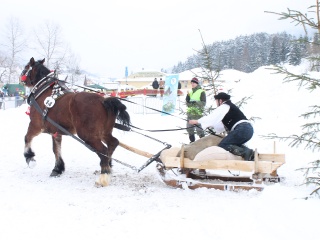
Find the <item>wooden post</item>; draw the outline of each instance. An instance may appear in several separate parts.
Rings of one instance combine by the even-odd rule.
[[[185,169],[185,166],[184,161],[185,163],[184,156],[184,145],[181,146],[180,155],[180,164],[179,162],[180,167],[180,171],[182,174],[186,174],[187,179],[188,178],[191,171],[191,169]]]
[[[184,167],[184,145],[181,146],[180,155],[180,168],[183,169]]]
[[[273,177],[278,177],[277,170],[274,171],[269,175]],[[273,152],[275,155],[276,151],[276,143],[274,140],[273,145]]]
[[[254,160],[255,164],[254,165],[254,172],[255,174],[258,173],[258,164],[259,158],[258,154],[257,149],[255,149],[254,154]]]
[[[262,182],[261,172],[260,174],[258,171],[259,157],[257,149],[255,149],[254,154],[254,171],[253,178],[255,179],[255,183],[257,184],[261,184]]]

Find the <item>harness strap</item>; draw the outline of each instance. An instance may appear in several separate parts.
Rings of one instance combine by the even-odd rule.
[[[30,105],[33,105],[36,109],[45,119],[46,120],[54,126],[66,134],[70,136],[82,144],[90,150],[96,153],[97,154],[102,155],[108,157],[108,156],[102,153],[98,152],[98,151],[87,144],[82,140],[71,133],[66,129],[64,128],[49,117],[46,114],[41,108],[34,98],[33,94],[30,94],[29,98],[30,100]],[[132,166],[114,158],[110,158],[113,160],[124,165],[125,166],[129,167],[135,171],[140,172],[154,161],[158,160],[158,156],[159,157],[161,152],[166,149],[171,148],[171,145],[164,143],[166,147],[156,154],[151,157],[147,162],[138,169],[136,167]],[[115,127],[122,130],[126,129],[130,129],[125,126],[117,123],[116,122]]]
[[[80,88],[92,91],[92,92],[101,93],[101,91],[95,90],[94,89],[83,86],[78,85],[76,84],[72,84],[73,86],[80,87]],[[70,83],[64,80],[58,80],[61,82],[66,84],[70,84]]]
[[[174,129],[156,130],[147,130],[143,129],[130,125],[132,127],[140,130],[152,132],[159,132],[172,131],[185,130],[194,127],[180,128]],[[180,119],[185,121],[189,121],[187,119],[179,117],[169,113],[153,108],[144,106],[145,108],[169,115]],[[130,131],[130,128],[129,128],[117,123],[115,123],[115,128],[125,131]],[[141,105],[139,104],[134,102],[126,99],[119,98],[117,97],[119,100],[129,102],[137,105]],[[88,89],[95,92],[100,93],[100,91],[96,91],[89,88],[83,87],[85,86],[73,85],[79,87],[80,87],[84,89]],[[69,83],[68,82],[61,80],[58,81],[65,83]],[[211,129],[211,131],[209,130],[211,133],[212,134],[213,134]],[[198,125],[197,127],[199,127]]]
[[[169,115],[180,119],[185,121],[189,121],[187,119],[176,116],[172,114],[168,113],[164,111],[163,111],[153,108],[145,106],[144,106],[145,108],[156,111],[157,112]],[[140,105],[142,105],[129,100],[121,98],[118,98],[119,100],[129,102],[133,104]]]
[[[154,132],[158,132],[173,131],[184,130],[189,128],[193,128],[191,127],[183,128],[171,129],[157,130],[151,130],[141,129],[141,128],[130,125],[132,127],[136,129],[145,131]]]
[[[103,154],[96,151],[96,150],[89,145],[87,144],[82,140],[71,133],[66,129],[64,128],[49,117],[48,117],[46,112],[42,110],[38,103],[37,103],[33,94],[30,94],[29,98],[30,102],[30,105],[33,105],[38,112],[42,115],[42,117],[54,126],[66,134],[70,136],[76,140],[81,143],[89,149],[94,152],[99,154]]]
[[[196,125],[194,125],[191,127],[175,129],[157,130],[147,130],[143,129],[130,125],[132,127],[140,130],[152,132],[161,132],[170,131],[185,130],[190,128],[197,127],[203,130],[200,126]],[[188,120],[184,118],[179,117],[169,113],[152,108],[144,106],[145,108],[149,109],[162,113],[175,117],[188,122]],[[217,135],[212,129],[208,128],[207,129],[210,133],[210,134],[221,137],[222,136]],[[118,98],[119,100],[129,102],[137,105],[141,105],[126,99]]]

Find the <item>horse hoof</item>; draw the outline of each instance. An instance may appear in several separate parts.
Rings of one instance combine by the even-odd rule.
[[[99,179],[95,182],[95,186],[98,187],[104,187],[109,185],[110,181],[110,174],[100,174],[100,175]]]
[[[36,165],[36,161],[32,159],[31,158],[28,162],[27,160],[28,166],[29,168],[33,169]]]
[[[60,177],[61,174],[54,171],[52,171],[52,174],[51,172],[50,177]]]

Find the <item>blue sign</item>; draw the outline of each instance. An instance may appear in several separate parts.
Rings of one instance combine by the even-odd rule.
[[[125,77],[128,77],[128,67],[126,67],[125,70]]]
[[[163,104],[162,111],[168,113],[173,113],[175,109],[177,94],[178,89],[179,75],[177,74],[173,75],[167,75],[166,77],[164,90],[163,99]],[[162,115],[166,115],[164,112]]]

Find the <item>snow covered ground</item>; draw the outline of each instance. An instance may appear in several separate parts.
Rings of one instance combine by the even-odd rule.
[[[279,168],[278,174],[286,179],[283,182],[269,185],[261,192],[254,191],[232,192],[209,189],[185,190],[171,188],[162,183],[157,174],[154,163],[138,173],[120,164],[114,162],[112,181],[110,186],[103,188],[97,188],[93,185],[97,177],[93,172],[100,170],[98,157],[72,138],[64,137],[62,144],[62,152],[66,165],[66,172],[60,178],[49,178],[54,165],[54,156],[52,152],[51,139],[50,135],[42,134],[33,140],[33,148],[36,154],[37,166],[33,169],[28,168],[23,156],[24,138],[28,125],[29,119],[25,113],[27,104],[14,109],[0,110],[1,135],[0,142],[1,149],[0,154],[1,163],[0,172],[0,239],[110,239],[244,239],[248,240],[255,239],[319,239],[317,218],[320,214],[319,198],[304,199],[315,187],[302,185],[304,179],[303,174],[298,169],[319,158],[319,154],[307,150],[288,147],[288,142],[276,142],[276,153],[286,153],[286,164]],[[223,71],[221,78],[227,80],[223,87],[224,92],[232,88],[232,101],[236,102],[247,95],[253,97],[243,109],[247,117],[260,117],[254,124],[255,135],[248,145],[264,153],[272,153],[274,149],[274,140],[265,140],[260,136],[272,133],[282,136],[301,133],[300,125],[305,121],[298,116],[307,111],[308,107],[318,102],[319,96],[304,89],[298,90],[296,83],[282,83],[283,76],[275,75],[265,68],[261,68],[252,73],[248,74],[231,70]],[[158,114],[131,114],[132,125],[145,129],[165,129],[185,127],[185,121],[171,116],[162,116]],[[165,145],[133,132],[122,132],[114,129],[114,135],[122,142],[153,154],[161,150]],[[172,132],[142,133],[176,147],[189,141],[185,131]],[[139,168],[148,159],[118,147],[113,157]],[[293,69],[299,72],[304,72],[303,67]]]

